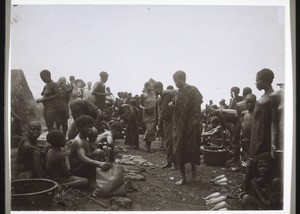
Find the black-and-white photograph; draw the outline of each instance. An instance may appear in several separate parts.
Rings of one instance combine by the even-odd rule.
[[[262,1],[256,4],[221,3],[217,1],[208,4],[189,0],[180,4],[146,1],[142,3],[110,3],[106,1],[47,3],[12,1],[10,7],[8,93],[8,141],[6,145],[8,173],[7,182],[10,190],[7,196],[11,211],[135,211],[242,211],[255,210],[259,212],[275,210],[279,213],[291,213],[291,172],[293,136],[293,94],[289,1]]]

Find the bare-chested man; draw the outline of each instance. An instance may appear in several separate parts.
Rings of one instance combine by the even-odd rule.
[[[110,164],[106,162],[102,162],[103,156],[104,155],[102,150],[98,149],[93,150],[88,139],[89,136],[92,135],[92,130],[94,121],[92,117],[86,115],[82,115],[75,120],[75,123],[79,131],[79,139],[75,139],[71,145],[69,161],[71,170],[74,175],[87,178],[89,181],[90,186],[95,187],[96,171],[96,167],[98,166],[105,170],[110,169]]]

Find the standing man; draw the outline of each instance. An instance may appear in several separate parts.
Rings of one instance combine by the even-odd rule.
[[[87,88],[84,89],[83,94],[83,99],[87,100],[91,98],[88,97],[92,96],[92,90],[93,92],[92,87],[92,82],[88,81],[90,82],[87,82]]]
[[[72,93],[70,101],[74,100],[75,99],[79,96],[78,89],[78,88],[75,82],[75,78],[74,76],[70,76],[69,78],[70,84],[72,88]]]
[[[69,109],[69,104],[71,96],[72,91],[72,87],[68,84],[67,85],[66,78],[64,77],[60,77],[57,84],[58,84],[58,88],[59,96],[58,98],[59,104],[57,111],[56,122],[56,129],[60,130],[60,127],[62,127],[63,132],[66,138],[66,134],[68,130]]]
[[[153,87],[151,83],[147,82],[144,84],[145,92],[141,97],[141,101],[140,106],[143,110],[143,120],[146,127],[146,131],[143,138],[143,141],[145,141],[145,150],[146,152],[150,152],[151,148],[151,144],[155,139],[156,123],[155,125],[156,119],[156,96],[154,92],[153,91]]]
[[[169,106],[174,109],[173,116],[173,150],[175,159],[180,168],[182,178],[174,184],[178,185],[182,185],[186,183],[185,166],[186,163],[191,163],[192,175],[192,179],[197,179],[197,174],[196,165],[200,165],[200,159],[201,117],[201,110],[202,96],[198,89],[194,86],[191,86],[186,83],[186,76],[185,71],[178,71],[173,74],[173,79],[178,90],[175,94],[173,99]]]
[[[239,95],[240,91],[240,88],[236,86],[235,86],[231,88],[230,93],[231,97],[230,102],[228,108],[229,109],[235,109],[238,107],[236,107],[238,102],[242,101],[244,99],[243,97]]]
[[[247,103],[246,99],[245,99],[248,94],[252,94],[252,89],[249,87],[245,87],[243,90],[242,96],[243,94],[243,100],[237,103],[236,107],[237,107],[238,114],[240,115],[241,112],[247,110]]]
[[[48,131],[50,131],[55,128],[54,127],[55,119],[57,114],[57,110],[59,105],[58,100],[59,95],[58,88],[58,84],[54,82],[51,78],[51,72],[47,70],[43,70],[40,72],[40,76],[43,82],[46,83],[41,94],[43,97],[35,101],[38,103],[42,102],[44,107],[43,111],[43,115],[45,120]]]
[[[174,95],[174,91],[169,89],[168,89],[164,91],[163,88],[163,84],[160,82],[156,82],[153,86],[154,91],[157,97],[160,96],[157,100],[158,112],[158,116],[157,133],[163,138],[166,145],[167,161],[167,163],[161,167],[162,169],[166,168],[177,169],[177,166],[173,155],[172,128],[173,128],[172,124],[172,110],[168,105],[172,100]]]
[[[103,110],[106,108],[106,104],[105,99],[106,101],[106,96],[112,95],[112,93],[108,92],[106,92],[105,85],[108,79],[108,73],[104,71],[103,71],[99,73],[100,77],[100,81],[99,82],[95,84],[95,87],[92,93],[95,97],[95,100],[94,104],[102,110]]]

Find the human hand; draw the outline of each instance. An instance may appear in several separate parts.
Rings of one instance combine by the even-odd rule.
[[[107,169],[111,168],[111,164],[107,162],[99,162],[99,164],[98,164],[100,168],[102,168],[104,170],[109,170]]]
[[[97,109],[97,117],[101,117],[102,115],[102,111],[99,109]]]
[[[171,102],[167,105],[171,108],[174,108],[174,104]]]
[[[252,166],[253,165],[253,161],[250,157],[246,162],[248,167]]]
[[[161,130],[159,129],[158,128],[156,133],[158,138],[159,137],[161,136]]]

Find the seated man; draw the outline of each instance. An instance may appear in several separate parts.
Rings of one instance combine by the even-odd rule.
[[[92,129],[92,133],[89,137],[90,145],[93,150],[98,149],[102,150],[104,154],[103,159],[102,157],[101,161],[114,162],[115,158],[114,157],[114,145],[106,142],[107,138],[105,137],[101,134],[100,135],[98,131],[94,126]]]
[[[216,138],[222,138],[222,128],[220,124],[220,122],[218,118],[219,117],[214,116],[211,121],[212,129],[206,132],[204,132],[203,131],[202,136],[212,136]]]
[[[211,109],[210,110],[210,114],[219,118],[222,127],[226,128],[229,131],[230,135],[230,139],[231,145],[233,149],[234,154],[233,155],[233,159],[228,162],[233,165],[238,165],[240,160],[240,118],[239,118],[236,110],[232,109],[217,109],[213,108]]]
[[[45,175],[44,166],[43,168],[44,158],[44,152],[40,150],[37,146],[37,138],[40,136],[41,132],[41,125],[36,121],[34,121],[29,123],[27,136],[23,137],[20,142],[18,148],[17,159],[17,163],[20,168],[21,172],[20,178],[43,178]]]
[[[65,187],[83,187],[87,185],[88,181],[86,178],[78,177],[79,176],[74,176],[66,166],[65,155],[61,150],[61,148],[65,146],[65,142],[66,142],[64,133],[58,130],[53,130],[48,133],[47,138],[48,143],[52,144],[52,149],[49,150],[46,155],[46,171],[51,180],[57,181],[60,186]]]
[[[97,143],[102,142],[107,142],[109,146],[113,148],[113,145],[114,141],[113,137],[109,123],[110,119],[110,111],[106,109],[104,109],[102,113],[102,115],[98,115],[95,120],[94,125],[94,126],[98,131],[97,139]]]
[[[211,120],[212,129],[208,130],[210,131],[203,132],[201,136],[203,137],[205,142],[211,142],[212,140],[213,139],[218,140],[222,140],[223,138],[223,130],[220,124],[218,117],[214,116],[213,116]]]
[[[94,121],[92,117],[86,115],[82,115],[75,120],[75,123],[79,132],[78,138],[73,141],[71,146],[69,159],[70,165],[71,170],[74,175],[87,178],[91,187],[95,187],[96,177],[96,167],[98,166],[105,170],[110,169],[110,164],[106,162],[102,162],[104,154],[102,150],[98,149],[93,150],[93,149],[88,140],[88,137],[92,134],[92,130]]]

